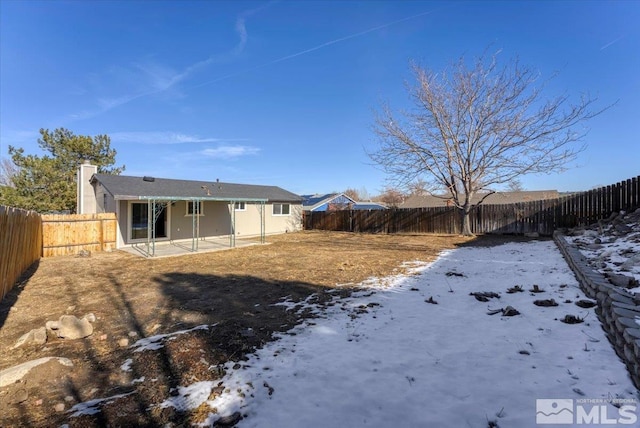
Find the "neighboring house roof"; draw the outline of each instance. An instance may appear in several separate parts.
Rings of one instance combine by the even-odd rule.
[[[286,202],[299,203],[303,201],[300,196],[276,186],[253,185],[229,183],[170,179],[102,174],[94,174],[92,179],[97,181],[117,200],[129,200],[163,198],[217,200],[250,200],[272,202]]]
[[[308,211],[325,210],[332,204],[353,204],[357,202],[343,193],[332,193],[326,194],[302,195],[303,203],[303,210]]]
[[[338,195],[337,193],[332,193],[328,194],[321,194],[305,195],[301,195],[303,202],[303,208],[307,210],[307,207],[312,207],[323,203],[323,201],[328,200]]]
[[[308,211],[325,211],[335,209],[368,210],[374,210],[387,209],[386,205],[374,202],[362,202],[356,201],[343,193],[331,193],[321,195],[317,194],[311,195],[302,195],[303,201],[303,210]]]
[[[559,194],[557,190],[545,190],[541,191],[526,191],[504,192],[497,192],[486,197],[482,203],[484,205],[490,205],[507,204],[559,198]],[[407,198],[399,207],[400,208],[440,207],[451,206],[451,197],[447,195],[436,196],[432,195],[415,196],[415,195]],[[486,194],[475,194],[472,200],[472,204],[478,203]]]
[[[384,205],[379,203],[371,202],[358,202],[353,205],[351,209],[356,210],[383,210],[388,208]]]

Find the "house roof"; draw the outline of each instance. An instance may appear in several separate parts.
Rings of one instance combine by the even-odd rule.
[[[497,192],[486,197],[482,203],[484,205],[493,205],[517,203],[550,199],[556,199],[560,196],[557,190],[543,190],[541,191],[526,191],[504,192]],[[447,206],[447,201],[451,199],[451,195],[442,195],[438,196],[430,195],[415,195],[407,198],[399,207],[400,208],[442,207]],[[478,203],[486,194],[475,194],[472,200],[472,204]]]
[[[330,193],[327,194],[302,195],[303,203],[303,210],[313,210],[338,198],[342,197],[346,198],[353,203],[357,202],[343,193]]]
[[[300,195],[303,199],[303,206],[305,207],[310,206],[314,206],[326,200],[324,199],[330,199],[339,194],[335,193],[329,193],[331,194],[326,194]]]
[[[94,174],[92,179],[97,181],[117,200],[165,199],[187,200],[192,199],[230,201],[285,202],[299,203],[303,200],[300,196],[276,186],[253,185],[218,182],[184,180],[102,174]]]
[[[352,207],[353,210],[383,210],[388,208],[384,205],[379,203],[373,202],[356,202]]]

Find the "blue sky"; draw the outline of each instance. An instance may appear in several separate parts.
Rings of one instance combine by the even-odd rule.
[[[527,2],[313,1],[244,2],[240,1],[0,1],[0,156],[6,157],[9,144],[36,154],[38,129],[65,127],[80,135],[109,134],[119,164],[127,165],[124,174],[276,185],[299,194],[364,189],[373,196],[385,188],[385,175],[373,166],[365,151],[376,145],[372,129],[374,112],[385,101],[397,110],[409,106],[405,83],[411,80],[410,60],[438,71],[462,55],[477,56],[489,47],[502,50],[501,59],[516,57],[546,77],[559,73],[547,88],[547,96],[591,94],[601,106],[618,103],[588,123],[587,150],[580,155],[576,167],[562,174],[523,177],[525,189],[585,190],[640,175],[640,1]]]

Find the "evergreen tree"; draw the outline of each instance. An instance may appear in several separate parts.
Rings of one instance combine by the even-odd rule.
[[[124,170],[124,166],[114,167],[116,151],[110,147],[110,138],[106,135],[98,135],[94,137],[78,135],[64,128],[59,128],[51,132],[45,129],[40,130],[41,138],[37,141],[40,147],[46,154],[41,156],[25,154],[24,149],[10,146],[8,151],[17,170],[10,178],[10,183],[0,189],[0,204],[43,212],[62,211],[76,212],[76,170],[85,159],[98,166],[98,173],[119,174]]]

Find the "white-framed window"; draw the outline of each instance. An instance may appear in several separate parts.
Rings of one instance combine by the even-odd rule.
[[[236,211],[246,211],[246,205],[244,201],[240,202],[235,202],[234,207]]]
[[[272,210],[273,215],[281,215],[283,216],[290,215],[290,204],[276,203],[274,203],[273,206],[273,212]]]
[[[195,210],[195,214],[198,215],[203,216],[204,214],[204,204],[200,201],[186,201],[186,216],[190,216],[194,214],[194,208]]]

